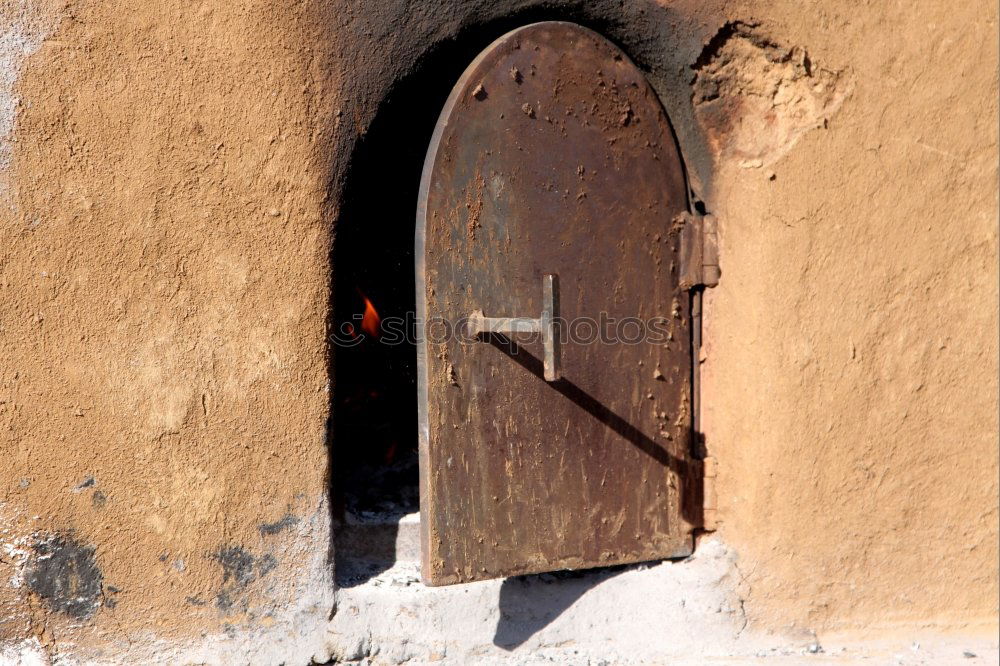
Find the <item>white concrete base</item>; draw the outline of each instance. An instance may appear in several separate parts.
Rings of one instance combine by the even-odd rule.
[[[930,638],[913,635],[879,642],[845,643],[810,635],[784,636],[754,632],[743,611],[741,575],[734,555],[717,537],[700,541],[695,554],[687,560],[588,572],[551,574],[436,588],[421,585],[416,560],[400,562],[369,580],[337,591],[337,609],[328,627],[327,646],[333,662],[369,665],[469,664],[496,665],[557,664],[579,666],[644,664],[692,666],[706,664],[871,664],[901,666],[932,664],[975,666],[1000,664],[996,638]]]
[[[736,652],[746,623],[737,589],[739,578],[732,556],[722,543],[710,539],[700,544],[695,556],[682,561],[590,572],[549,574],[430,589],[420,583],[416,562],[403,562],[360,585],[337,590],[337,610],[330,624],[329,643],[335,660],[393,664],[434,662],[465,663],[536,663],[613,664],[641,663],[689,655],[729,655]]]

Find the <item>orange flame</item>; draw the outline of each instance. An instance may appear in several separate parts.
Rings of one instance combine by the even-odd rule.
[[[381,318],[371,301],[367,297],[360,289],[356,290],[364,302],[365,306],[361,324],[362,330],[370,335],[374,338],[378,338]]]
[[[395,458],[397,450],[397,444],[394,440],[388,448],[385,453],[383,462],[387,465],[392,464]]]

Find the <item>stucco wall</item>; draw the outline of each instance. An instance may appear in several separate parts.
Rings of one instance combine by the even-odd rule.
[[[161,649],[207,642],[201,636],[267,632],[270,639],[257,647],[281,656],[285,637],[317,642],[332,604],[332,584],[327,575],[328,530],[324,429],[329,395],[324,339],[330,228],[325,199],[336,74],[324,49],[331,24],[306,7],[241,6],[230,3],[15,3],[4,6],[16,32],[25,13],[45,36],[32,54],[6,53],[21,71],[12,91],[17,99],[2,217],[2,359],[0,401],[4,466],[0,530],[9,549],[1,556],[0,631],[8,639],[36,636],[47,652],[94,658],[162,642]],[[50,543],[55,560],[39,558],[38,543]]]
[[[208,661],[238,654],[253,663],[323,656],[334,591],[329,571],[326,423],[330,394],[325,327],[332,270],[328,260],[341,182],[354,143],[370,123],[380,98],[423,48],[483,16],[503,15],[499,3],[187,3],[11,2],[0,5],[4,35],[0,45],[0,452],[0,641],[82,660],[137,655]],[[703,411],[707,445],[719,462],[720,533],[739,563],[749,626],[760,631],[864,632],[918,627],[949,631],[995,631],[997,607],[997,18],[994,4],[768,3],[756,1],[628,5],[608,26],[625,46],[654,64],[698,190],[721,221],[723,283],[707,296]],[[657,55],[643,35],[660,25],[678,45]],[[583,16],[606,14],[617,3],[565,4]]]
[[[728,159],[717,174],[715,208],[720,217],[723,280],[707,297],[703,404],[707,442],[720,462],[719,496],[724,538],[737,549],[754,591],[747,605],[753,616],[827,630],[995,626],[997,614],[997,328],[997,7],[976,3],[870,4],[863,10],[847,2],[803,12],[781,3],[768,10],[768,34],[785,43],[807,46],[814,67],[843,69],[854,90],[824,129],[808,132],[777,162],[750,169]]]

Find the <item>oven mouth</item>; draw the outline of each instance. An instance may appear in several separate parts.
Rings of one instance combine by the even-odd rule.
[[[410,524],[419,522],[417,385],[416,381],[414,232],[419,188],[424,161],[436,123],[451,90],[469,63],[496,38],[516,27],[541,20],[581,20],[570,10],[530,8],[481,25],[467,27],[457,37],[436,43],[385,94],[372,121],[354,145],[344,182],[331,257],[334,278],[331,307],[331,380],[330,458],[331,502],[334,516],[336,568],[339,586],[358,584],[392,566],[414,547],[400,545]],[[370,333],[372,308],[382,327],[404,332],[403,342],[387,341],[388,336]]]
[[[540,21],[572,21],[606,35],[617,32],[597,18],[581,16],[578,7],[531,7],[476,26],[469,26],[431,46],[411,68],[382,93],[372,122],[358,131],[345,172],[331,251],[332,283],[330,316],[331,394],[329,440],[331,506],[333,511],[337,584],[343,587],[361,584],[403,561],[419,562],[419,508],[418,421],[414,232],[419,189],[424,162],[437,120],[453,87],[470,62],[496,38],[517,27]],[[388,327],[402,333],[403,340],[387,342],[381,333]],[[370,332],[373,310],[380,324],[375,335]],[[342,121],[356,123],[351,112],[344,110]]]
[[[419,508],[417,446],[416,349],[411,335],[396,343],[387,342],[384,329],[400,321],[411,328],[415,300],[413,231],[419,173],[430,132],[407,132],[407,128],[433,126],[433,117],[409,124],[402,122],[404,94],[385,105],[354,153],[344,197],[345,204],[338,220],[332,263],[335,272],[331,334],[332,382],[330,444],[331,495],[334,514],[336,572],[339,586],[358,584],[394,565],[400,555],[395,543],[400,521],[407,515],[414,521]]]

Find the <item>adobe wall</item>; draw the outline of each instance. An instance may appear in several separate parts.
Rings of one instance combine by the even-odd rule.
[[[536,12],[533,2],[394,2],[218,3],[7,0],[0,10],[0,263],[0,638],[2,659],[225,661],[307,663],[339,649],[327,629],[333,612],[326,428],[330,396],[326,324],[332,275],[329,254],[351,154],[393,84],[416,66],[424,52],[478,24],[523,11],[523,19],[578,16],[606,32],[649,69],[681,138],[693,183],[721,222],[722,284],[706,298],[703,413],[708,449],[719,461],[721,573],[704,574],[705,596],[741,607],[735,624],[759,634],[868,636],[885,630],[995,634],[997,618],[997,15],[993,2],[909,5],[740,1],[556,3]]]

